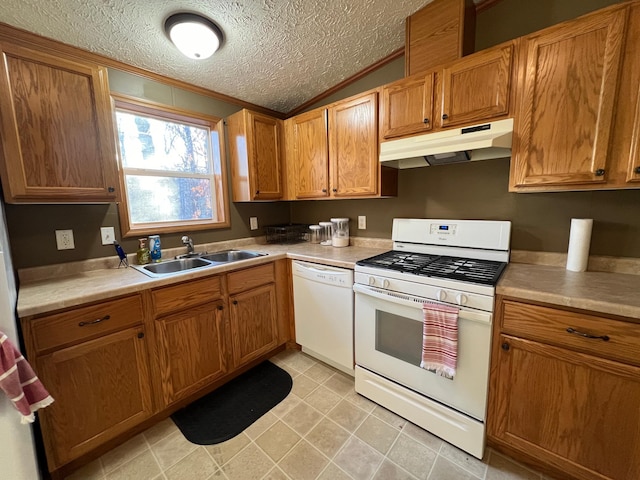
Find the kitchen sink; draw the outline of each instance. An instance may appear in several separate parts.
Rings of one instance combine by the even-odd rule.
[[[226,263],[249,259],[258,257],[266,255],[266,254],[244,250],[229,250],[225,251],[222,251],[203,255],[200,257],[215,263]]]
[[[169,260],[146,265],[132,265],[132,267],[149,276],[155,278],[159,278],[186,272],[195,269],[219,265],[242,260],[245,260],[267,255],[267,254],[243,250],[228,250],[224,251],[216,252],[205,254],[197,254],[193,257],[189,254],[183,256],[179,256],[174,260]]]

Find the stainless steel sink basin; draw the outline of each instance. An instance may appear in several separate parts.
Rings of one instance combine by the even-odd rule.
[[[217,263],[226,263],[249,259],[258,257],[266,255],[266,254],[244,250],[226,250],[228,251],[223,251],[207,254],[202,255],[201,258]]]
[[[179,273],[185,271],[212,265],[211,262],[197,258],[188,258],[184,259],[179,259],[173,260],[141,266],[142,265],[134,265],[135,268],[148,275],[154,277],[162,277],[171,274]]]

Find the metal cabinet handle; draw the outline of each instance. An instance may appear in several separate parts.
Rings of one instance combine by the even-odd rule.
[[[110,315],[105,315],[105,316],[92,321],[87,322],[81,321],[83,322],[79,322],[78,326],[83,327],[83,326],[96,324],[110,319]]]
[[[144,334],[145,333],[141,332],[137,334],[137,338],[141,339],[144,338]]]
[[[449,118],[447,114],[443,114],[442,117],[443,120],[447,120]]]
[[[111,186],[108,187],[108,192],[111,193],[115,192],[115,188]]]
[[[634,171],[636,174],[640,174],[640,166],[636,166],[638,167],[635,167]]]
[[[593,335],[575,330],[574,328],[569,327],[565,330],[570,334],[574,334],[590,339],[600,339],[604,341],[608,341],[610,340],[609,336],[605,335]]]
[[[338,191],[337,188],[333,188],[332,190],[333,192],[337,192]]]
[[[424,124],[428,124],[429,123],[429,119],[428,118],[424,118],[423,122]]]
[[[324,187],[322,190],[322,193],[326,193],[327,191],[326,187],[325,189]]]
[[[219,310],[223,310],[223,306],[221,305],[220,305],[216,308]]]
[[[257,195],[261,192],[259,190],[256,190],[256,195]]]
[[[233,302],[232,302],[235,306],[236,304],[237,306],[238,302],[237,300],[233,300]]]
[[[504,351],[508,351],[510,349],[510,345],[506,342],[504,342],[501,346],[501,347]]]
[[[598,176],[604,176],[605,172],[605,170],[603,169],[598,169],[595,171],[595,175]]]

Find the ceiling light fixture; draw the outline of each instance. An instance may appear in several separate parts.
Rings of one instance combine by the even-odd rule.
[[[201,60],[208,58],[217,50],[222,42],[223,36],[221,30],[210,20],[197,14],[189,13],[179,13],[169,16],[165,22],[165,30],[169,38],[184,55],[192,59]]]

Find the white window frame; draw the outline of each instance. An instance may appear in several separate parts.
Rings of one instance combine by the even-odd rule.
[[[142,235],[225,228],[230,227],[229,214],[229,201],[226,171],[226,157],[224,148],[223,123],[220,118],[138,99],[124,95],[111,93],[115,131],[118,150],[118,171],[122,197],[118,205],[122,236],[133,237]],[[209,142],[211,151],[213,170],[211,174],[204,174],[124,167],[120,153],[117,129],[116,110],[183,124],[209,129],[211,133]],[[158,222],[132,224],[129,214],[129,201],[126,182],[126,175],[133,175],[190,178],[208,178],[213,186],[213,219]]]

